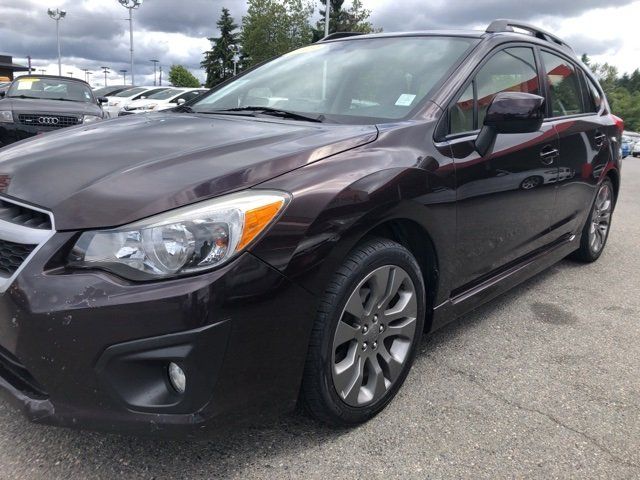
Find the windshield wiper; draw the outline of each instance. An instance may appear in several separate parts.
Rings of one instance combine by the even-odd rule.
[[[74,102],[85,103],[85,102],[78,100],[74,100],[66,98],[54,98],[50,100],[61,101]]]
[[[217,110],[197,112],[198,113],[206,113],[217,114],[251,112],[260,114],[269,115],[298,120],[308,121],[321,123],[325,121],[325,116],[323,115],[316,116],[306,115],[290,111],[270,107],[256,106],[244,106],[246,107],[241,107]]]
[[[43,99],[40,97],[30,96],[22,94],[18,95],[10,95],[6,97],[10,98],[14,98],[29,99]]]

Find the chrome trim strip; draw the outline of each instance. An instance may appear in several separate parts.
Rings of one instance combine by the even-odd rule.
[[[7,277],[0,275],[0,293],[4,293],[11,285],[15,279],[37,253],[56,233],[53,214],[49,211],[0,195],[2,201],[16,205],[48,215],[50,219],[52,228],[49,230],[37,229],[18,225],[4,220],[0,220],[0,239],[6,240],[15,243],[29,245],[37,245],[29,255],[25,259],[15,272],[11,276]]]

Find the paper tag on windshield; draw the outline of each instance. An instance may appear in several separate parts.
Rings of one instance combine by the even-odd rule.
[[[416,95],[410,94],[402,94],[398,99],[395,104],[397,106],[409,106],[412,104],[416,97]]]

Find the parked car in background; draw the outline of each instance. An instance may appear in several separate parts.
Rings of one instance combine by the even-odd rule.
[[[171,88],[166,90],[159,92],[142,99],[134,101],[123,107],[119,112],[119,116],[124,116],[134,114],[156,111],[160,111],[170,109],[183,104],[194,99],[208,91],[208,89],[184,88]]]
[[[123,107],[136,100],[145,98],[149,96],[160,92],[166,90],[171,87],[140,86],[142,87],[134,87],[106,97],[108,101],[104,109],[108,118],[112,118],[117,117],[119,112]]]
[[[624,123],[612,114],[601,86],[568,45],[553,34],[519,22],[499,20],[484,31],[391,33],[357,36],[340,33],[257,66],[189,104],[152,115],[134,115],[0,149],[0,172],[10,178],[1,197],[0,246],[0,390],[34,422],[142,433],[206,434],[234,421],[263,421],[301,405],[318,420],[339,427],[358,425],[382,411],[402,387],[426,332],[434,331],[569,256],[580,262],[596,262],[605,248],[620,186],[619,147]],[[435,368],[430,375],[450,375],[447,368]]]
[[[631,154],[633,149],[634,144],[630,138],[626,136],[623,136],[621,142],[621,147],[622,157],[625,158]]]
[[[112,96],[129,89],[133,88],[133,86],[127,85],[119,85],[115,86],[110,86],[98,88],[94,90],[94,95],[97,97],[105,97]]]
[[[640,141],[639,141],[635,143],[633,147],[632,152],[633,157],[640,157]]]
[[[33,136],[62,128],[93,123],[103,119],[104,113],[101,104],[107,101],[104,97],[96,98],[89,85],[82,80],[70,78],[44,75],[31,75],[17,78],[6,91],[0,92],[0,147]]]
[[[0,91],[5,91],[10,87],[11,83],[12,82],[0,82]]]

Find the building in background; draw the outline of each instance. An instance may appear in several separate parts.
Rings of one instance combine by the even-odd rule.
[[[14,64],[12,56],[4,55],[0,55],[0,81],[9,81],[13,80],[15,72],[24,72],[30,70],[26,67],[21,65]]]

